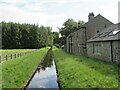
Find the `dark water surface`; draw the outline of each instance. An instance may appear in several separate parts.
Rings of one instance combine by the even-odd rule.
[[[55,64],[53,57],[52,51],[50,51],[52,50],[48,51],[48,53],[45,58],[39,66],[35,74],[27,87],[27,90],[29,90],[29,88],[57,88],[55,89],[59,90],[59,87],[57,81],[57,76]]]

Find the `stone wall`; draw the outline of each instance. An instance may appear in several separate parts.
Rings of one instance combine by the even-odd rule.
[[[87,45],[87,53],[89,57],[93,57],[99,59],[104,60],[108,62],[113,62],[118,63],[120,58],[120,50],[119,45],[120,41],[105,41],[103,42],[89,42]],[[99,45],[100,43],[100,47],[98,48],[99,50],[99,52],[96,52],[95,49],[95,45]]]
[[[85,29],[83,28],[75,32],[70,34],[67,38],[67,44],[66,42],[67,46],[67,52],[78,55],[86,55],[86,42]],[[71,51],[72,51],[72,52],[71,53]]]
[[[118,41],[112,41],[112,45],[113,57],[113,62],[120,63],[120,40]]]

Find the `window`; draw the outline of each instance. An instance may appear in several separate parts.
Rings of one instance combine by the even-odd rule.
[[[101,38],[106,36],[111,32],[106,32],[102,33],[99,37]]]
[[[115,30],[117,31],[113,31],[113,34],[117,34],[120,30]]]
[[[97,30],[97,35],[99,32],[99,30]]]
[[[100,54],[101,46],[101,42],[97,42],[99,43],[94,43],[93,46],[93,53],[98,54]]]
[[[116,34],[120,32],[120,30],[115,29],[115,30],[110,32],[109,35],[110,36],[116,35]]]

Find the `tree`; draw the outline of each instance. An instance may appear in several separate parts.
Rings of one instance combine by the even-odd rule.
[[[77,21],[76,23],[73,19],[68,19],[67,21],[63,23],[63,27],[59,28],[59,30],[61,34],[62,37],[67,37],[70,33],[74,31],[74,27],[78,26],[77,25]]]
[[[53,32],[53,44],[59,44],[59,33],[57,32]]]
[[[68,19],[68,20],[64,22],[61,28],[59,28],[59,31],[61,35],[62,36],[60,40],[62,45],[64,45],[66,42],[66,37],[71,33],[77,30],[78,30],[79,27],[84,24],[84,21],[79,21],[77,22],[72,19]]]

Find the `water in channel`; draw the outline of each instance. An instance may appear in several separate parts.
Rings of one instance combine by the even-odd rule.
[[[57,76],[55,63],[53,57],[52,50],[49,50],[46,56],[42,62],[39,66],[35,74],[30,82],[27,87],[26,90],[29,90],[33,88],[53,88],[59,90],[59,87],[57,81]]]

